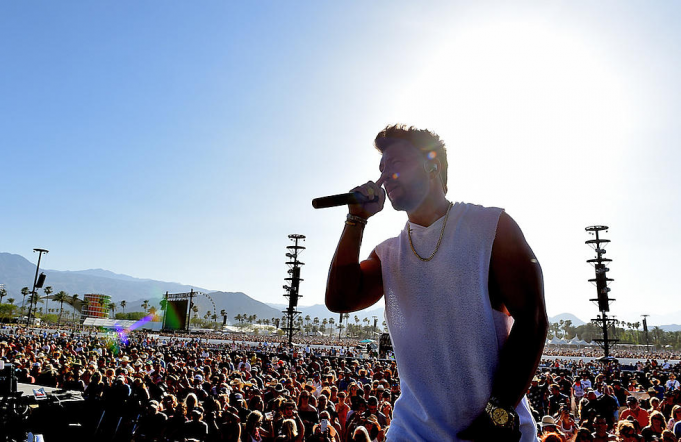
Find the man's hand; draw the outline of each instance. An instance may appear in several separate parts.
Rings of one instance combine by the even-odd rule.
[[[370,181],[351,190],[351,192],[358,192],[367,198],[368,202],[357,204],[353,204],[349,205],[349,213],[367,219],[379,212],[383,209],[385,200],[385,192],[381,186],[387,177],[381,176],[377,182]]]
[[[487,442],[491,441],[500,442],[518,442],[521,437],[521,433],[519,429],[519,423],[518,416],[515,414],[515,422],[512,429],[498,427],[494,425],[487,414],[484,412],[477,417],[469,427],[457,435],[459,438],[476,442]]]

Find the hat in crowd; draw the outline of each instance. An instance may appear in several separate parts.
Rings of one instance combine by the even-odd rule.
[[[540,380],[538,376],[534,376],[532,380],[532,382],[539,382]]]
[[[243,395],[240,393],[235,393],[234,396],[235,400],[241,400],[243,399]]]
[[[129,362],[130,360],[128,356],[124,356],[121,358],[121,362],[126,361],[124,362]]]
[[[631,396],[631,395],[627,397],[626,401],[629,402],[637,402],[638,400],[635,396]]]
[[[284,391],[284,389],[283,385],[277,383],[274,389],[276,392],[280,393]]]
[[[540,425],[541,427],[548,426],[555,426],[557,425],[555,420],[552,416],[548,415],[545,415],[542,419]]]
[[[203,381],[203,376],[199,374],[196,374],[194,377],[195,380]]]

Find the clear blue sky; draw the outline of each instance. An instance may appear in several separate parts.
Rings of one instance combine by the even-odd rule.
[[[42,267],[59,270],[101,268],[138,277],[181,282],[215,290],[241,291],[264,302],[282,302],[285,255],[290,232],[306,234],[301,304],[322,303],[327,268],[343,224],[344,209],[312,210],[312,197],[345,191],[377,175],[379,156],[371,147],[372,138],[385,124],[404,122],[437,131],[448,144],[450,159],[449,199],[503,207],[519,222],[544,268],[549,315],[570,312],[585,320],[595,316],[594,289],[586,280],[593,277],[585,225],[609,224],[613,311],[622,320],[634,321],[646,312],[657,325],[681,321],[675,275],[679,253],[680,142],[681,4],[672,1],[536,2],[392,2],[58,1],[60,2],[0,2],[0,111],[1,185],[0,251],[18,253],[35,262],[34,246],[50,249]],[[403,227],[405,216],[388,208],[369,223],[362,254]]]

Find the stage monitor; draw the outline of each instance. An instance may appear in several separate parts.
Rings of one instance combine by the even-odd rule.
[[[393,351],[393,348],[390,336],[388,333],[381,333],[379,340],[379,358],[384,359],[388,357],[388,353]]]
[[[2,367],[0,370],[0,396],[6,396],[17,391],[17,380],[16,375],[13,364],[8,364],[1,360],[0,362],[3,362]]]

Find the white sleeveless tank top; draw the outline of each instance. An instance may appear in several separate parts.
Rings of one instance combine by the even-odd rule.
[[[502,210],[457,202],[451,209],[440,248],[431,261],[425,262],[418,259],[411,250],[406,226],[399,236],[386,240],[374,249],[381,261],[385,303],[385,315],[398,367],[402,394],[395,404],[393,420],[387,435],[388,442],[441,441],[459,441],[456,435],[470,424],[483,410],[491,394],[492,380],[498,364],[499,351],[510,331],[513,319],[491,308],[488,290],[489,264],[498,221]],[[428,227],[411,224],[413,245],[421,256],[428,257],[436,248],[445,216]],[[517,408],[521,420],[522,442],[536,442],[536,427],[525,398]]]

